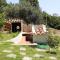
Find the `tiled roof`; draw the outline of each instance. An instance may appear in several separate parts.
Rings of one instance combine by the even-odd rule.
[[[36,34],[40,34],[40,35],[45,33],[46,32],[46,28],[45,25],[34,25],[35,33]],[[45,28],[45,29],[44,30],[44,28]]]

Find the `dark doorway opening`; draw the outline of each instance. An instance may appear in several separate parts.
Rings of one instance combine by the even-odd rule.
[[[21,23],[17,22],[19,23],[12,23],[12,32],[20,32],[21,30]]]
[[[23,36],[26,36],[26,41],[30,41],[28,42],[33,43],[33,35],[29,34],[23,34]]]
[[[31,41],[29,42],[33,43],[33,36],[31,35],[27,35],[26,37],[26,41]]]

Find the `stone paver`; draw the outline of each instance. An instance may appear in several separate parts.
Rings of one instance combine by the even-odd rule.
[[[57,58],[52,56],[50,56],[49,59],[53,60],[57,60]]]
[[[36,54],[32,57],[37,58],[44,58],[44,55]]]
[[[9,50],[4,50],[1,52],[5,52],[10,53],[13,51]]]
[[[16,54],[10,54],[6,55],[6,57],[15,58],[16,58]]]
[[[31,57],[26,56],[21,59],[23,60],[32,60],[32,57]]]
[[[20,47],[20,51],[26,51],[26,48],[22,47]]]
[[[40,51],[45,52],[48,50],[42,49],[40,49],[36,48],[36,51]]]

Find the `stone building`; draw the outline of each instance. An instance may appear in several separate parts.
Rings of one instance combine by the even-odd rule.
[[[19,31],[26,32],[32,32],[32,25],[30,24],[27,25],[26,22],[22,21],[24,20],[16,19],[10,19],[6,21],[5,22],[4,27],[4,31],[8,31],[15,32],[21,32]]]
[[[32,24],[27,24],[25,21],[19,19],[9,19],[9,20],[5,21],[5,24],[4,24],[4,31],[10,31],[10,32],[25,32],[22,35],[24,37],[23,42],[25,40],[30,42],[33,43],[34,41],[35,43],[47,42],[47,35],[46,35],[46,26],[42,24],[41,25],[32,25]],[[40,36],[42,36],[40,37]],[[45,37],[43,38],[43,37]],[[42,38],[41,38],[42,37]]]

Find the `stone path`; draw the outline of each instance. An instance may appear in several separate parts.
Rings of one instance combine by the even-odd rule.
[[[26,47],[20,47],[19,49],[20,53],[19,53],[21,57],[22,55],[22,58],[20,59],[25,60],[33,60],[34,58],[38,59],[43,58],[41,59],[47,58],[46,56],[42,54],[36,53],[31,56],[28,56],[30,55],[25,52],[27,51]],[[16,59],[17,55],[16,53],[15,55],[11,49],[9,50],[10,49],[6,49],[2,50],[3,54],[5,51],[5,53],[9,53],[4,56],[8,58],[12,58]],[[57,60],[57,58],[53,56],[48,56],[49,59],[52,60]],[[41,50],[35,50],[39,52]],[[14,47],[10,47],[8,48],[12,48]]]
[[[34,59],[39,60],[42,59],[42,60],[46,58],[46,60],[48,59],[48,60],[57,60],[57,57],[53,56],[53,55],[49,55],[48,57],[47,56],[45,56],[45,54],[44,54],[47,51],[43,49],[38,49],[38,48],[35,48],[35,49],[34,48],[32,49],[31,47],[30,48],[28,46],[27,47],[24,47],[24,46],[17,46],[17,45],[14,46],[13,45],[10,46],[9,44],[8,46],[6,45],[6,46],[4,45],[5,48],[1,47],[1,49],[0,49],[0,56],[3,56],[4,59],[6,57],[8,59],[9,58],[13,60],[16,60],[21,58],[21,60],[34,60]],[[36,50],[33,52],[33,49]],[[42,52],[41,54],[39,52]],[[30,49],[30,51],[29,50]],[[35,52],[35,51],[37,51]],[[32,52],[30,53],[30,52]],[[7,47],[6,46],[7,46]],[[28,48],[29,48],[29,49]]]

